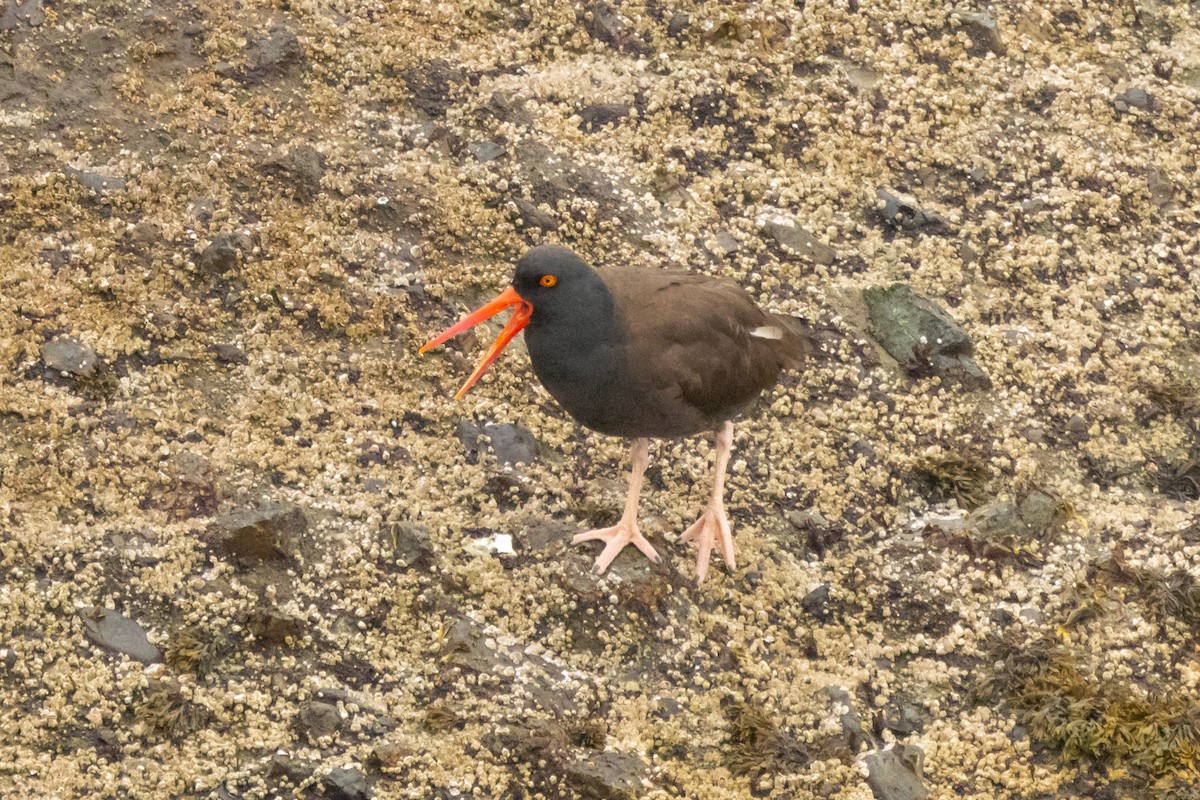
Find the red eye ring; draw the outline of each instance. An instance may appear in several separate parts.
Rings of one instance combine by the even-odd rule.
[[[553,275],[544,275],[540,278],[539,282],[542,286],[547,287],[551,287],[555,286],[557,282],[557,278]]]

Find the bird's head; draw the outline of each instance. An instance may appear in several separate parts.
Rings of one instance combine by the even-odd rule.
[[[420,348],[423,353],[510,307],[516,307],[507,324],[474,371],[454,397],[461,398],[507,345],[535,316],[554,316],[559,310],[577,306],[595,275],[592,269],[571,250],[560,245],[547,244],[530,249],[519,261],[510,287],[491,301],[467,315]]]
[[[569,249],[560,245],[549,244],[536,247],[529,251],[518,261],[511,286],[521,298],[533,306],[534,314],[553,313],[559,309],[577,304],[580,292],[586,290],[594,279],[594,271],[577,255]]]

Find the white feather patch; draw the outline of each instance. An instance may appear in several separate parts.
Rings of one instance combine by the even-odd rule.
[[[779,340],[783,338],[783,330],[775,326],[760,326],[750,331],[750,335],[759,338],[774,340]]]

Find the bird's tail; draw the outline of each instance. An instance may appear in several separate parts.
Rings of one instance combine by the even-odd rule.
[[[773,312],[772,316],[781,326],[785,335],[778,341],[778,351],[782,357],[785,367],[792,369],[797,368],[819,351],[818,341],[814,330],[808,322],[800,318]]]

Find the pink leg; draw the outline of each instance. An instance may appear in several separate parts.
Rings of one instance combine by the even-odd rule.
[[[697,575],[697,586],[703,582],[708,570],[711,551],[716,543],[729,571],[735,569],[735,561],[731,530],[724,508],[723,499],[725,476],[733,445],[733,423],[727,420],[716,434],[716,464],[712,495],[707,509],[697,521],[685,531],[680,540],[686,542],[695,539],[698,546]]]
[[[593,530],[575,535],[572,540],[572,544],[595,540],[605,541],[605,547],[595,561],[592,572],[598,575],[603,573],[625,546],[632,543],[652,562],[656,563],[661,559],[648,541],[641,535],[637,525],[636,516],[644,472],[648,464],[649,439],[640,438],[633,441],[631,449],[632,471],[625,509],[622,517],[616,525],[609,528]]]

